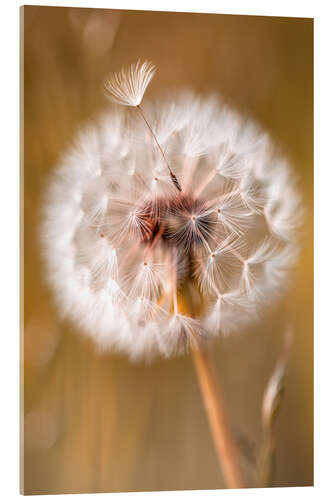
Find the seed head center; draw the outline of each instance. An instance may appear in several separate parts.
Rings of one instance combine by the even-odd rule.
[[[191,248],[204,245],[204,238],[208,240],[213,237],[218,215],[208,211],[204,201],[195,197],[189,193],[180,192],[179,194],[167,196],[168,195],[162,195],[152,200],[146,201],[136,209],[140,214],[140,223],[138,228],[140,239],[145,245],[153,246],[162,245],[165,249],[173,247],[179,253],[188,252]],[[190,228],[188,225],[189,219],[192,223]]]

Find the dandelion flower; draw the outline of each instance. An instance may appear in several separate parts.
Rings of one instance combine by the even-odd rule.
[[[135,107],[129,122],[126,108],[119,106],[106,112],[96,125],[87,126],[78,136],[72,147],[63,157],[50,182],[45,198],[42,236],[49,281],[54,291],[60,311],[75,322],[103,350],[112,350],[127,354],[131,359],[152,358],[157,355],[169,357],[183,352],[199,339],[210,339],[220,334],[228,335],[254,321],[282,293],[297,252],[296,231],[301,219],[300,200],[295,180],[286,160],[275,151],[270,139],[257,125],[241,117],[222,103],[219,97],[202,98],[190,92],[173,95],[168,100],[145,104],[144,112],[140,106],[145,91],[155,72],[152,63],[138,63],[106,80],[105,87],[108,96],[117,103]],[[188,314],[189,302],[196,309],[195,314]]]

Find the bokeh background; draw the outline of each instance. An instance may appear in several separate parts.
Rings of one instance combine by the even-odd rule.
[[[45,283],[38,239],[41,200],[48,174],[54,168],[61,153],[70,144],[76,129],[108,107],[101,90],[101,83],[106,73],[140,59],[151,59],[159,69],[147,92],[147,98],[167,89],[190,87],[203,94],[212,90],[220,93],[230,105],[259,121],[271,134],[289,157],[299,177],[306,215],[302,236],[303,249],[290,291],[284,302],[267,316],[259,328],[250,330],[234,339],[221,340],[213,346],[213,352],[236,438],[244,456],[244,465],[251,472],[251,456],[256,454],[260,440],[260,410],[262,394],[280,351],[286,322],[293,321],[295,338],[287,379],[286,390],[277,429],[278,439],[274,486],[312,485],[313,479],[313,267],[312,263],[313,139],[313,21],[309,19],[147,12],[27,6],[21,9],[22,33],[22,83],[23,97],[22,172],[24,265],[21,270],[24,281],[22,356],[22,492],[30,494],[224,488],[190,356],[169,360],[160,360],[151,365],[131,364],[120,356],[97,354],[92,343],[80,336],[74,326],[60,321]]]

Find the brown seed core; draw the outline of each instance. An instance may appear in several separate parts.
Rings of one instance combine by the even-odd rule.
[[[207,213],[208,205],[198,198],[194,198],[191,194],[180,192],[179,194],[171,196],[161,196],[152,201],[147,201],[135,211],[140,215],[140,238],[144,244],[150,245],[163,244],[168,247],[173,246],[177,253],[185,251],[190,251],[193,246],[203,246],[204,240],[209,241],[209,234],[213,236],[217,218],[216,212]],[[190,228],[188,225],[189,221],[196,221]]]

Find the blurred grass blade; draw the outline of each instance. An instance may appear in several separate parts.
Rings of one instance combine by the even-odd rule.
[[[267,487],[272,486],[275,459],[276,443],[276,424],[282,401],[285,388],[285,380],[287,367],[293,339],[293,331],[291,326],[288,326],[285,336],[283,348],[279,359],[276,365],[275,369],[268,382],[263,396],[261,417],[262,419],[262,439],[257,462],[256,479],[256,483],[258,487]]]

